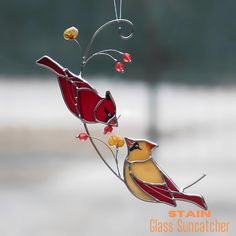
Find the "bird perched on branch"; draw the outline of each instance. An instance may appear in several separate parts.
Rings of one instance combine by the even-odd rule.
[[[125,138],[126,143],[128,150],[128,154],[125,160],[124,167],[124,177],[125,183],[130,191],[138,198],[145,201],[151,202],[155,202],[164,203],[176,207],[176,200],[187,201],[207,210],[207,205],[204,199],[201,195],[184,193],[186,192],[180,190],[167,174],[166,175],[153,159],[151,155],[153,149],[157,147],[157,144],[144,140],[133,140],[129,138]]]

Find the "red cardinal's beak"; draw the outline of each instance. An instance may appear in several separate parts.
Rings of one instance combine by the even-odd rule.
[[[125,137],[125,141],[127,145],[128,149],[129,148],[133,145],[135,141],[129,138]]]
[[[113,126],[118,127],[118,121],[116,117],[115,117],[111,119],[108,123],[109,126]]]

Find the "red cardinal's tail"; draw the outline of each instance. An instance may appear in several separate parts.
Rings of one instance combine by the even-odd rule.
[[[200,195],[189,194],[181,192],[172,192],[174,197],[176,200],[180,200],[187,201],[193,203],[206,210],[207,210],[207,205],[203,197]]]
[[[51,58],[47,56],[44,56],[42,57],[36,61],[37,64],[45,67],[49,69],[59,76],[63,76],[63,78],[66,74],[64,73],[67,73],[67,75],[72,76],[73,76],[71,72],[70,72],[66,69],[61,66],[61,65],[56,62]]]

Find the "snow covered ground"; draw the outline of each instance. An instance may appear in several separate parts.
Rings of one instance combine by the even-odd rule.
[[[167,212],[173,208],[164,205],[144,203],[134,198],[122,183],[109,172],[93,151],[88,143],[80,143],[74,138],[77,133],[83,130],[80,121],[70,114],[63,102],[56,80],[39,79],[31,82],[22,80],[0,80],[0,210],[0,236],[68,236],[81,235],[85,236],[102,235],[170,235],[166,233],[149,233],[149,220],[154,217],[161,221],[170,221]],[[172,177],[179,186],[186,186],[204,173],[208,174],[206,178],[188,190],[188,192],[203,194],[213,214],[211,220],[230,221],[230,231],[221,235],[235,235],[235,204],[236,192],[234,188],[235,184],[236,130],[236,87],[193,87],[181,85],[161,84],[156,87],[158,140],[152,140],[159,143],[160,147],[153,155],[162,168]],[[141,138],[148,138],[147,131],[148,105],[148,90],[146,84],[114,81],[118,78],[112,78],[108,81],[95,80],[91,82],[102,95],[109,88],[117,102],[118,114],[121,114],[120,125],[117,131],[120,135]],[[180,201],[177,209],[194,210],[199,208]],[[92,133],[101,136],[102,127],[93,124]],[[126,154],[125,149],[120,156],[120,163],[121,167]]]

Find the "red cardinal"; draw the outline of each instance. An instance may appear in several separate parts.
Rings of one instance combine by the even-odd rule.
[[[80,119],[85,123],[102,123],[111,126],[118,126],[118,122],[116,116],[116,106],[111,94],[109,91],[107,91],[105,97],[101,97],[93,87],[87,82],[80,77],[72,73],[67,69],[64,68],[48,56],[44,56],[35,62],[38,64],[45,67],[51,70],[55,73],[58,78],[58,80],[64,100],[68,108],[74,115]]]
[[[129,138],[125,138],[128,149],[128,154],[124,166],[124,175],[125,183],[131,192],[138,198],[145,201],[154,202],[158,202],[168,204],[172,206],[176,206],[176,200],[180,200],[187,201],[191,203],[195,204],[204,209],[207,210],[207,206],[205,200],[201,195],[193,194],[189,194],[182,191],[178,188],[170,178],[170,177],[166,175],[151,157],[151,152],[157,145],[148,141],[144,140],[133,140]]]

